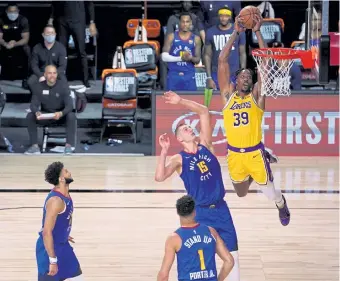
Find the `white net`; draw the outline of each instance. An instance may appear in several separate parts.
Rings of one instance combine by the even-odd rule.
[[[260,72],[261,82],[261,95],[271,96],[275,98],[278,96],[288,96],[291,94],[290,85],[290,70],[294,62],[294,59],[280,58],[280,55],[291,55],[296,53],[296,51],[292,49],[291,51],[286,49],[272,49],[257,49],[255,55],[253,52],[253,56],[257,64],[258,71]],[[262,57],[261,54],[266,55],[277,55],[279,58],[267,57],[269,56]]]

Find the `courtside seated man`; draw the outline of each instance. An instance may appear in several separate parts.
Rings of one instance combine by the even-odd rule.
[[[54,187],[47,197],[43,209],[42,229],[39,233],[39,237],[36,244],[36,255],[38,270],[38,281],[62,281],[66,279],[70,281],[84,281],[78,260],[69,242],[75,243],[70,234],[72,226],[73,202],[69,193],[69,186],[73,181],[71,174],[64,166],[61,162],[54,162],[48,166],[45,172],[45,180]]]
[[[253,72],[249,69],[240,69],[237,73],[235,91],[230,92],[230,69],[228,59],[231,53],[231,49],[235,41],[245,29],[240,25],[238,17],[235,22],[235,29],[221,53],[219,57],[218,74],[218,81],[221,89],[220,93],[222,98],[224,123],[226,134],[228,154],[227,158],[229,174],[234,186],[236,192],[238,196],[243,197],[247,195],[250,185],[254,181],[261,187],[261,191],[265,194],[268,199],[274,201],[279,211],[279,217],[282,225],[287,226],[290,221],[290,213],[285,198],[278,189],[275,189],[269,161],[266,156],[265,148],[262,142],[262,121],[265,108],[265,95],[261,95],[261,78],[258,72],[258,82],[253,85]],[[256,23],[253,29],[258,39],[260,48],[266,48],[266,44],[263,39],[260,30],[262,18],[256,15],[254,19]]]
[[[28,149],[24,154],[41,154],[38,142],[38,126],[50,125],[55,124],[62,125],[66,124],[66,135],[65,154],[73,154],[72,146],[73,148],[75,145],[76,121],[76,116],[74,110],[74,105],[68,85],[65,81],[56,79],[58,78],[57,68],[53,65],[49,65],[45,67],[44,76],[47,80],[36,83],[31,87],[32,93],[32,98],[30,106],[31,113],[30,111],[26,117],[29,136],[31,146]],[[43,119],[42,117],[44,113],[49,113],[53,115],[53,118],[47,119]]]
[[[228,275],[233,267],[234,262],[232,256],[227,249],[223,241],[216,231],[216,230],[208,226],[200,224],[195,221],[195,203],[192,197],[186,195],[177,200],[176,207],[180,220],[181,227],[169,236],[165,245],[165,252],[161,268],[156,281],[169,281],[169,274],[176,255],[177,257],[177,262],[178,280],[183,281],[199,280],[218,281],[223,281]],[[223,261],[223,265],[217,277],[215,257],[216,253]]]
[[[159,142],[162,149],[157,165],[155,180],[160,182],[164,181],[176,171],[183,181],[187,193],[195,200],[196,206],[196,218],[197,222],[214,227],[221,237],[234,259],[234,266],[228,277],[228,281],[240,281],[238,255],[238,244],[236,232],[231,214],[225,199],[224,201],[225,191],[220,164],[213,152],[212,137],[212,129],[210,121],[210,114],[207,107],[193,101],[182,98],[175,93],[170,91],[164,94],[165,103],[181,105],[190,111],[198,114],[200,119],[200,131],[199,140],[196,136],[194,131],[189,125],[183,124],[178,126],[175,132],[176,138],[183,145],[183,150],[169,159],[168,164],[166,161],[168,150],[170,146],[170,141],[168,136],[164,135],[160,135]]]

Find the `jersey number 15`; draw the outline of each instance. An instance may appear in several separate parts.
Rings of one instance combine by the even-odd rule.
[[[235,111],[234,116],[234,127],[237,127],[241,125],[241,124],[243,125],[247,125],[249,122],[249,117],[247,112],[237,113]]]

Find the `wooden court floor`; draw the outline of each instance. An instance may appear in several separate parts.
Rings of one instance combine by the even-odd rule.
[[[86,281],[146,281],[155,280],[162,260],[165,238],[178,227],[178,220],[174,206],[176,199],[185,194],[183,186],[179,178],[175,176],[163,183],[156,183],[153,178],[156,162],[156,157],[78,156],[31,156],[14,155],[0,157],[0,281],[36,281],[35,244],[41,224],[43,202],[50,187],[44,181],[44,171],[47,165],[55,160],[63,161],[74,177],[71,189],[75,207],[72,235],[75,239],[74,249],[80,261]],[[233,191],[228,175],[225,160],[221,158],[224,178],[227,191],[226,198],[232,213],[239,240],[239,250],[242,281],[331,281],[339,280],[339,158],[307,157],[309,158],[282,157],[279,163],[272,166],[277,186],[284,191],[291,211],[291,224],[286,227],[281,226],[275,206],[259,193],[256,185],[252,185],[252,192],[244,198],[238,198]],[[175,263],[169,281],[177,280]]]

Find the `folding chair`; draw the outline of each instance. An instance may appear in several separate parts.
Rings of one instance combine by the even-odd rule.
[[[133,137],[135,143],[140,140],[140,136],[143,129],[143,122],[137,122],[137,117],[136,113],[137,109],[137,72],[133,69],[105,69],[102,74],[103,85],[102,108],[102,128],[100,138],[100,142],[102,142],[106,127],[116,126],[120,124],[128,125],[131,129]]]
[[[47,146],[49,143],[65,145],[66,143],[66,133],[65,128],[61,126],[63,125],[57,124],[49,125],[43,126],[43,141],[42,152],[44,153],[46,150]],[[74,107],[73,111],[76,115],[76,119],[75,120],[76,123],[75,128],[76,126],[75,135],[75,143],[74,150],[76,149],[77,141],[77,130],[78,126],[77,119],[77,113],[81,113],[83,111],[77,111],[77,99],[75,94],[74,91],[71,91],[71,97],[73,101],[73,105]]]
[[[157,64],[160,54],[160,43],[157,41],[148,40],[148,38],[155,38],[159,36],[161,26],[159,20],[145,19],[141,20],[137,19],[130,19],[127,24],[127,28],[129,36],[135,39],[125,42],[123,46],[126,68],[131,69],[135,69],[137,72],[138,84],[138,88],[149,88],[154,89],[156,86],[156,81],[158,77],[158,69]]]

